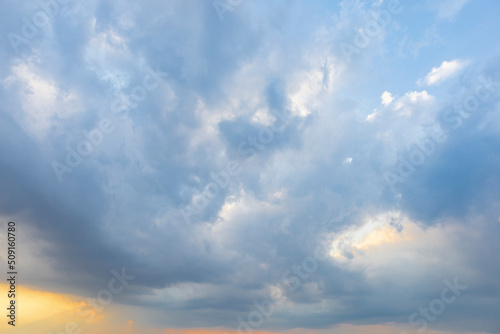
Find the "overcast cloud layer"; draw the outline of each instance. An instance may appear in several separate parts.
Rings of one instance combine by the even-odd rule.
[[[380,333],[414,332],[425,325],[429,333],[499,333],[500,255],[500,58],[499,23],[500,5],[497,0],[373,1],[352,0],[336,1],[253,0],[211,1],[191,0],[147,1],[101,0],[52,2],[45,16],[38,2],[5,0],[0,5],[1,52],[0,57],[0,217],[18,223],[21,283],[35,290],[92,298],[110,281],[112,269],[135,276],[106,310],[116,310],[115,320],[134,323],[127,333],[143,333],[155,329],[219,328],[241,330],[241,318],[256,331],[313,330],[319,332],[354,333],[350,326],[381,326]],[[465,287],[453,302],[441,303],[446,309],[431,319],[410,316],[436,299],[455,280]],[[252,320],[249,315],[278,292],[271,314]],[[6,253],[0,255],[5,268]]]

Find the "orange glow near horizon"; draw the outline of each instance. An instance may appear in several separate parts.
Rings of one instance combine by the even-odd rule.
[[[70,333],[93,334],[212,334],[236,334],[247,333],[246,331],[240,332],[235,329],[213,328],[209,329],[203,328],[179,329],[157,329],[137,326],[134,320],[106,321],[103,317],[103,312],[97,313],[99,317],[88,323],[86,318],[81,316],[80,310],[91,311],[95,311],[84,301],[84,297],[42,291],[24,286],[17,286],[18,295],[16,301],[19,305],[15,327],[8,326],[5,320],[0,325],[0,332],[4,334],[30,334],[34,333],[55,334]],[[250,334],[372,334],[376,333],[385,334],[397,334],[401,333],[401,327],[391,323],[360,326],[349,324],[341,324],[327,329],[298,329],[274,332],[254,330]],[[8,304],[7,293],[1,294],[0,301],[4,306]],[[71,331],[66,328],[68,323],[74,323],[76,327]],[[8,284],[0,284],[0,290],[8,291]],[[431,334],[450,334],[449,332],[427,331]],[[110,310],[110,317],[114,311]],[[403,327],[408,326],[403,323]]]
[[[131,334],[132,332],[133,320],[129,320],[127,324],[127,326],[125,334]]]
[[[300,328],[291,330],[272,332],[254,330],[250,334],[400,334],[403,329],[394,323],[383,323],[385,324],[369,325],[340,324],[329,328],[321,329],[306,329]],[[233,329],[229,330],[225,330],[221,328],[211,329],[196,328],[194,329],[159,329],[147,331],[148,334],[245,334],[249,333],[245,331],[239,332]],[[446,332],[431,330],[427,330],[429,334],[451,334],[450,332]],[[408,327],[406,323],[403,327]]]
[[[16,318],[15,327],[8,325],[6,320],[0,323],[0,332],[5,333],[32,333],[34,328],[38,332],[40,331],[57,334],[65,331],[65,326],[68,322],[72,322],[82,328],[86,325],[98,322],[103,316],[102,311],[100,314],[86,302],[84,297],[56,293],[38,290],[22,285],[16,285]],[[0,301],[1,305],[8,305],[10,301],[6,293],[1,293]],[[0,291],[9,291],[9,285],[0,283]]]
[[[239,332],[233,329],[229,330],[221,329],[222,328],[214,329],[209,329],[198,328],[194,329],[164,329],[152,330],[151,334],[239,334]],[[257,331],[253,331],[252,334],[273,334],[286,333],[284,332],[275,332]]]

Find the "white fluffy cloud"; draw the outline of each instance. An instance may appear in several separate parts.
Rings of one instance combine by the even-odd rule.
[[[426,75],[425,78],[418,80],[418,85],[426,85],[430,86],[438,84],[450,78],[455,75],[471,63],[469,61],[461,60],[456,59],[451,61],[443,61],[441,65],[432,69],[431,72]]]

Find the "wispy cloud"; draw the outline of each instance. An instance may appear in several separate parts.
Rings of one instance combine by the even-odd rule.
[[[459,13],[463,6],[467,4],[471,0],[428,0],[428,4],[434,9],[435,9],[437,13],[437,17],[440,19],[451,19],[455,17]]]

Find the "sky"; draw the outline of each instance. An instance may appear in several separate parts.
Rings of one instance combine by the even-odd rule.
[[[500,333],[500,77],[500,3],[496,0],[143,0],[55,0],[0,1],[0,222],[1,306],[8,306],[7,222],[15,222],[17,267],[16,326],[9,325],[3,310],[0,333],[185,334],[287,333],[292,334],[487,334]]]

